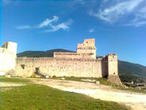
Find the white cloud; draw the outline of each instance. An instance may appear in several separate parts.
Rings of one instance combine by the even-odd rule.
[[[28,25],[25,25],[21,26],[17,26],[16,29],[20,30],[27,29],[31,29],[32,27]]]
[[[128,24],[126,25],[131,26],[136,26],[137,27],[142,26],[146,24],[146,6],[141,8],[140,8],[136,14],[135,13],[135,18]]]
[[[57,16],[53,16],[53,18],[51,19],[48,18],[46,19],[36,26],[32,26],[28,25],[17,26],[16,29],[20,30],[29,29],[44,29],[46,33],[47,32],[54,32],[60,30],[65,30],[65,31],[69,29],[71,27],[68,27],[72,24],[73,20],[71,20],[71,19],[65,22],[59,23],[57,24],[58,19],[59,21],[59,17]]]
[[[138,27],[146,24],[146,21],[136,21],[138,22],[134,22],[130,25],[133,26],[131,25]]]
[[[40,23],[38,27],[41,28],[43,28],[49,25],[53,22],[57,22],[59,18],[58,16],[53,16],[53,18],[51,19],[48,18],[41,23]]]
[[[53,32],[57,31],[61,29],[62,30],[68,30],[70,25],[71,25],[73,21],[71,20],[67,20],[69,21],[65,22],[55,25],[50,25],[51,29],[48,29],[44,32]]]
[[[90,12],[90,15],[100,18],[102,20],[107,21],[105,22],[109,22],[111,23],[116,21],[122,16],[132,12],[145,0],[130,0],[126,1],[120,2],[115,5],[112,5],[111,7],[103,9],[104,10],[100,9],[99,10],[99,11],[95,13],[96,12]]]
[[[93,28],[89,29],[89,33],[93,33],[95,30],[96,29]]]

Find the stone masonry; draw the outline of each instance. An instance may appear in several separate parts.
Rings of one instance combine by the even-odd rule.
[[[16,58],[17,48],[17,44],[13,42],[9,42],[5,43],[1,48],[0,46],[0,75],[3,75],[10,71],[11,71],[15,70],[16,62]]]
[[[34,73],[37,74],[39,73],[40,74],[44,76],[47,76],[45,75],[52,77],[54,76],[59,77],[65,77],[63,76],[70,77],[91,77],[98,78],[102,77],[109,78],[114,76],[117,77],[118,75],[118,59],[116,54],[109,54],[106,56],[102,58],[96,58],[96,54],[95,39],[85,39],[83,43],[79,44],[78,44],[76,52],[54,52],[54,56],[52,57],[45,57],[35,58],[21,57],[17,58],[17,61],[15,70],[15,74],[12,75],[16,76],[31,77]]]

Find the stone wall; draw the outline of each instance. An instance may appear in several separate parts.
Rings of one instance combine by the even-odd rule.
[[[53,77],[51,76],[62,77],[64,76],[69,77],[73,76],[76,77],[102,77],[102,65],[101,60],[90,60],[82,59],[84,60],[78,59],[73,59],[75,60],[69,59],[64,59],[46,58],[17,58],[16,74],[14,75],[19,76],[30,77],[31,75],[37,71],[43,75],[47,75]]]
[[[107,70],[108,68],[108,80],[113,83],[122,84],[118,74],[118,58],[116,54],[109,54],[108,56],[107,54],[107,59],[108,59],[107,63],[108,67]]]
[[[107,54],[108,62],[108,75],[111,76],[109,75],[113,76],[113,75],[117,76],[118,74],[118,59],[116,54],[109,54],[108,56]]]
[[[97,78],[102,77],[108,78],[112,76],[117,76],[118,74],[118,62],[117,55],[113,54],[109,54],[106,56],[102,58],[96,58],[96,54],[95,39],[87,39],[82,43],[77,45],[77,52],[54,52],[54,56],[49,58],[50,57],[38,58],[26,58],[28,57],[17,58],[16,72],[15,75],[16,76],[30,77],[31,76],[35,73],[39,73],[39,74],[52,77],[52,76],[61,77],[65,76],[68,77],[74,76],[75,77],[93,77]]]
[[[77,47],[77,53],[80,54],[90,54],[90,56],[92,59],[96,59],[96,50],[95,43],[95,39],[85,39],[83,43],[79,43]]]
[[[9,42],[5,43],[1,48],[0,46],[0,75],[4,75],[8,72],[15,69],[16,63],[16,54],[17,50],[16,52],[17,48],[17,44],[13,42]]]
[[[7,73],[12,70],[16,71],[10,75],[17,76],[26,77],[30,77],[35,74],[39,74],[40,75],[54,77],[52,76],[61,77],[65,76],[68,77],[72,77],[70,76],[77,77],[92,77],[96,78],[103,77],[110,79],[111,81],[113,80],[117,82],[120,81],[118,77],[118,59],[116,54],[108,54],[107,56],[99,58],[96,58],[96,54],[95,39],[86,39],[82,44],[78,44],[77,48],[77,52],[54,52],[54,57],[35,58],[19,57],[18,57],[16,61],[16,56],[17,44],[13,42],[8,42],[3,45],[0,49],[0,73],[2,76],[2,73]]]
[[[93,59],[92,55],[93,57],[93,54],[91,53],[86,53],[82,54],[70,52],[54,52],[54,58],[61,59]]]
[[[85,39],[83,43],[78,44],[77,49],[77,51],[75,52],[54,52],[54,58],[58,58],[61,59],[59,58],[68,59],[96,59],[96,52],[95,43],[95,39]]]
[[[61,77],[65,76],[68,77],[74,76],[75,77],[93,77],[98,78],[103,77],[108,78],[112,76],[118,76],[118,68],[117,61],[118,63],[117,57],[118,56],[114,54],[110,54],[103,58],[99,58],[95,60],[93,59],[77,59],[55,58],[51,57],[37,58],[31,58],[23,57],[17,58],[17,63],[15,76],[19,76],[28,77],[32,76],[34,73],[38,72],[42,75],[48,76],[53,77],[51,76]]]

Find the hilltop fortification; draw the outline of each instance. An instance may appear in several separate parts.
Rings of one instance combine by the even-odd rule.
[[[109,54],[104,57],[96,57],[96,52],[95,39],[85,39],[83,43],[78,43],[76,52],[54,52],[54,53],[53,57],[18,57],[16,60],[16,49],[17,47],[15,43],[9,42],[4,45],[1,49],[0,59],[2,60],[0,66],[1,71],[5,71],[6,72],[11,70],[15,68],[15,73],[11,74],[14,76],[30,77],[33,75],[39,75],[51,77],[55,76],[58,77],[91,77],[98,78],[102,77],[106,78],[111,79],[114,81],[118,79],[118,59],[116,54]]]
[[[63,76],[69,77],[73,76],[74,77],[95,77],[93,78],[105,77],[107,78],[112,76],[118,76],[118,59],[116,54],[109,54],[106,56],[102,58],[96,58],[96,52],[95,39],[85,39],[83,43],[79,43],[77,46],[77,51],[75,52],[54,52],[54,56],[52,57],[45,57],[35,58],[21,57],[17,58],[16,75],[17,76],[23,76],[28,77],[32,76],[33,73],[37,73],[43,75],[47,75],[51,77],[55,76],[58,77],[65,77]]]

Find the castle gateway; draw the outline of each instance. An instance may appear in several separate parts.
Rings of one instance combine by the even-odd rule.
[[[10,60],[13,62],[13,66],[15,66],[15,68],[8,68],[10,69],[8,70],[13,69],[16,71],[11,75],[16,76],[30,77],[34,74],[38,74],[40,75],[54,77],[52,76],[61,77],[92,77],[97,78],[104,77],[108,78],[111,76],[118,76],[118,62],[117,55],[115,54],[108,54],[107,56],[98,58],[96,55],[95,39],[85,39],[84,42],[77,45],[77,51],[75,52],[54,52],[54,53],[53,57],[18,57],[16,60],[16,67],[15,64],[15,56],[14,54],[11,58],[14,60]],[[16,54],[16,49],[14,49],[15,46],[16,48],[16,44],[14,43],[7,43],[7,47],[11,50]],[[9,48],[11,47],[13,47],[13,48]],[[1,54],[3,54],[2,51]],[[0,67],[1,69],[1,65]]]

